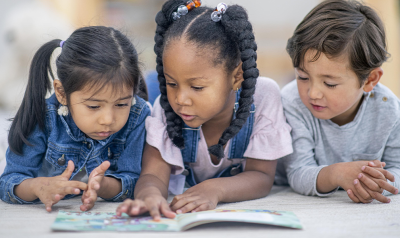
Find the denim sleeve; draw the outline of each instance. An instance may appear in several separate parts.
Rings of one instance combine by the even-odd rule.
[[[327,196],[335,192],[338,188],[328,193],[319,193],[316,188],[317,178],[320,170],[327,165],[319,165],[315,156],[314,150],[315,148],[315,144],[311,127],[307,122],[306,117],[295,104],[284,99],[283,98],[284,111],[288,122],[292,128],[291,132],[293,144],[293,153],[287,156],[283,157],[283,162],[289,183],[292,189],[298,193],[305,195]]]
[[[398,120],[391,132],[388,139],[383,153],[382,160],[384,162],[386,162],[386,166],[384,168],[392,174],[393,174],[395,178],[395,182],[388,181],[390,184],[400,190],[400,142],[399,144],[400,138],[400,120]],[[382,194],[386,196],[391,194],[391,193],[385,190]]]
[[[4,202],[16,204],[31,204],[41,201],[38,199],[31,201],[25,201],[14,194],[14,188],[26,179],[37,177],[42,164],[43,158],[44,158],[47,146],[47,138],[45,132],[40,129],[37,125],[34,130],[27,139],[33,145],[31,146],[24,144],[23,149],[23,155],[18,155],[14,153],[8,147],[6,154],[6,166],[4,171],[0,178],[0,197]]]
[[[144,103],[143,108],[140,113],[137,119],[133,121],[132,129],[127,137],[126,144],[125,148],[117,162],[118,168],[116,172],[107,171],[105,175],[111,177],[121,180],[122,186],[122,191],[118,194],[112,198],[108,199],[102,198],[107,201],[120,202],[128,198],[133,198],[134,194],[134,190],[135,186],[140,174],[141,170],[141,164],[143,152],[145,144],[146,133],[145,126],[145,121],[146,117],[150,115],[151,112],[150,109],[146,103]]]

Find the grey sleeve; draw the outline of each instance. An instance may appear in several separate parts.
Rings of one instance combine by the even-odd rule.
[[[317,191],[316,187],[317,177],[321,169],[327,165],[319,165],[318,161],[314,153],[315,143],[313,135],[313,128],[311,120],[312,120],[312,115],[307,121],[307,117],[295,103],[287,101],[283,99],[284,111],[288,122],[292,128],[293,153],[283,158],[283,163],[285,168],[289,183],[293,190],[304,195],[308,195],[327,196],[335,192],[337,188],[331,192],[322,194]]]
[[[383,169],[385,169],[394,175],[395,179],[395,182],[391,182],[388,180],[389,183],[395,187],[400,190],[400,119],[395,125],[392,130],[387,142],[383,153],[382,160],[384,162],[386,162],[386,167]],[[384,195],[386,196],[391,194],[391,193],[385,190],[383,194]]]

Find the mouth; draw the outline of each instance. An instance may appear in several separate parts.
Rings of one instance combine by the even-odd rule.
[[[111,135],[113,133],[110,131],[104,131],[100,132],[97,132],[96,135],[100,137],[107,137]]]
[[[328,108],[326,106],[322,106],[315,104],[310,103],[315,111],[321,111],[326,108]]]
[[[196,117],[194,115],[190,115],[179,113],[179,116],[185,121],[190,121],[194,119]]]

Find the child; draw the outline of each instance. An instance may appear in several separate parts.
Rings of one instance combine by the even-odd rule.
[[[17,204],[32,203],[40,201],[44,203],[47,211],[51,212],[51,207],[59,201],[76,196],[83,190],[81,210],[85,211],[92,208],[98,196],[108,201],[121,201],[128,197],[133,197],[133,190],[141,170],[141,159],[145,141],[145,119],[151,112],[145,101],[135,94],[140,86],[141,74],[138,64],[138,55],[132,43],[120,32],[112,28],[98,26],[78,29],[65,41],[53,40],[43,45],[34,56],[30,69],[28,84],[23,101],[13,121],[9,134],[9,148],[6,154],[7,164],[4,172],[0,178],[0,196],[3,201]],[[54,79],[50,63],[51,56],[56,47],[61,47],[62,51],[56,62],[58,79]],[[44,95],[52,88],[48,73],[53,79],[54,93],[46,100]],[[81,181],[85,174],[89,176],[87,184]]]
[[[214,209],[219,202],[232,202],[259,198],[267,195],[273,185],[277,159],[292,152],[290,129],[284,118],[279,89],[273,80],[265,78],[258,78],[258,70],[256,66],[256,46],[251,24],[244,9],[236,5],[227,7],[223,3],[219,4],[215,12],[213,8],[199,7],[200,1],[189,2],[185,7],[186,1],[172,0],[166,2],[156,18],[157,26],[155,51],[157,55],[157,69],[161,95],[155,102],[151,117],[146,118],[147,142],[143,158],[143,169],[135,191],[135,200],[127,200],[116,209],[118,214],[125,212],[133,216],[148,210],[155,220],[160,219],[160,212],[168,217],[174,217],[174,212],[183,213]],[[182,194],[175,196],[169,207],[167,199],[170,174],[179,175],[184,178],[171,186],[182,182],[178,193],[182,193],[184,181],[191,187]]]
[[[283,88],[282,97],[286,117],[292,128],[293,146],[294,153],[282,159],[286,171],[289,184],[296,192],[307,195],[327,196],[335,192],[339,186],[347,191],[349,197],[355,202],[369,203],[374,199],[383,202],[391,202],[385,195],[398,193],[400,176],[400,101],[388,88],[378,83],[383,73],[381,66],[387,57],[384,27],[378,15],[370,8],[356,1],[334,0],[322,2],[311,11],[297,27],[293,35],[288,41],[287,50],[293,62],[297,79]]]

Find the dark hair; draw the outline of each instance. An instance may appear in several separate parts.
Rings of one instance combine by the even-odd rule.
[[[165,112],[167,123],[167,131],[169,136],[175,145],[182,149],[184,146],[184,141],[182,133],[183,120],[174,112],[167,99],[166,81],[164,76],[162,58],[163,51],[170,41],[184,36],[187,41],[192,42],[199,48],[203,49],[214,50],[215,54],[213,61],[215,65],[224,64],[225,68],[228,72],[232,72],[242,60],[242,65],[244,81],[242,83],[242,90],[240,94],[239,107],[236,113],[236,118],[232,121],[230,125],[223,133],[217,145],[214,145],[209,148],[209,152],[219,158],[224,156],[223,146],[238,133],[249,116],[255,90],[256,80],[259,75],[256,62],[257,56],[256,52],[257,46],[255,42],[252,26],[248,19],[245,9],[237,5],[229,6],[222,18],[218,23],[211,20],[211,14],[214,9],[203,7],[195,8],[186,15],[173,22],[171,15],[181,5],[185,5],[186,1],[178,0],[169,0],[163,6],[161,11],[157,14],[156,19],[157,26],[155,38],[155,45],[154,50],[157,56],[157,71],[161,94],[160,103]]]
[[[119,31],[109,27],[99,26],[86,27],[75,30],[62,46],[62,53],[56,58],[57,75],[62,84],[67,101],[69,103],[71,93],[81,90],[88,85],[97,88],[98,90],[111,83],[113,90],[119,89],[123,86],[133,88],[134,93],[140,95],[146,99],[147,95],[147,90],[139,67],[138,54],[131,42],[128,38]],[[47,92],[50,92],[52,85],[49,74],[54,81],[54,77],[51,66],[51,56],[54,50],[59,47],[61,40],[57,39],[49,42],[40,47],[35,54],[30,67],[28,83],[21,106],[13,119],[8,138],[9,147],[14,153],[23,154],[23,144],[31,145],[27,138],[37,125],[43,130],[45,125],[45,114],[46,106],[45,97]]]
[[[308,50],[312,49],[318,51],[312,60],[315,62],[322,52],[329,57],[336,57],[345,53],[348,55],[351,68],[355,72],[359,79],[361,85],[373,69],[381,66],[387,59],[390,56],[386,50],[386,40],[384,27],[382,21],[374,10],[369,7],[364,5],[357,1],[347,0],[329,0],[321,3],[311,10],[296,28],[294,34],[288,41],[286,49],[292,60],[294,67],[302,67],[305,55]]]

